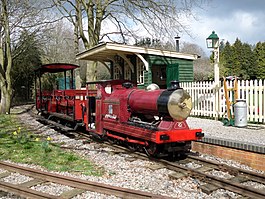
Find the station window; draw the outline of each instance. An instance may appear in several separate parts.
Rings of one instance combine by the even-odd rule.
[[[131,69],[127,63],[125,61],[124,66],[124,79],[129,80],[131,80]]]
[[[121,73],[119,66],[116,64],[114,66],[114,75],[113,79],[120,79]]]
[[[140,59],[138,59],[137,62],[137,83],[139,84],[143,84],[144,82],[144,68],[145,68],[143,63],[142,63]]]

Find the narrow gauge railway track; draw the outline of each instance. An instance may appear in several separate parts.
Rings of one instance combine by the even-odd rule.
[[[223,188],[247,197],[254,198],[265,198],[265,190],[261,190],[242,185],[242,182],[253,181],[259,183],[264,184],[265,180],[265,176],[261,174],[240,169],[223,164],[216,163],[212,161],[210,161],[197,157],[189,155],[186,159],[174,162],[169,161],[161,159],[149,158],[145,154],[137,152],[132,153],[129,149],[116,145],[108,145],[102,142],[100,146],[113,148],[115,150],[119,153],[123,151],[128,153],[136,158],[147,159],[154,161],[159,164],[168,169],[176,172],[174,176],[175,178],[188,177],[188,176],[200,179],[207,183],[201,187],[205,191],[203,192],[209,193],[219,188]],[[226,179],[214,176],[208,173],[210,170],[225,171],[234,176],[230,179]],[[195,163],[203,166],[195,169],[184,166],[186,164],[190,162],[197,162]],[[82,133],[75,132],[73,137],[89,139],[89,135]],[[70,132],[71,134],[74,132]]]
[[[249,187],[242,184],[243,182],[252,181],[264,184],[265,180],[265,176],[257,173],[244,170],[232,167],[222,164],[220,164],[189,156],[186,160],[186,162],[197,160],[195,161],[204,166],[202,166],[196,169],[186,167],[180,164],[184,162],[174,163],[163,160],[159,161],[166,165],[166,167],[177,172],[184,173],[185,176],[189,176],[201,179],[203,181],[208,183],[200,187],[206,191],[204,192],[210,192],[221,188],[240,194],[240,195],[252,198],[265,198],[265,190],[261,190]],[[234,177],[227,179],[215,176],[207,172],[214,171],[212,170],[226,171],[230,174],[234,175]]]
[[[157,169],[164,168],[174,171],[175,172],[169,175],[174,178],[193,177],[201,180],[207,184],[200,187],[203,191],[209,194],[211,192],[221,188],[228,190],[246,197],[253,198],[265,198],[265,189],[258,189],[252,188],[241,184],[245,182],[250,181],[259,183],[264,185],[265,181],[265,175],[250,171],[234,167],[208,160],[192,155],[188,155],[186,159],[172,162],[162,159],[151,158],[144,154],[139,152],[132,153],[129,149],[116,145],[107,145],[103,144],[104,146],[109,147],[115,149],[119,152],[123,151],[128,153],[136,158],[139,158],[147,160],[151,160],[157,163]],[[227,172],[234,177],[227,179],[215,176],[208,173],[213,170]],[[184,165],[195,161],[196,164],[201,165],[199,168],[190,168]]]
[[[64,193],[60,196],[56,196],[40,192],[30,189],[30,187],[41,183],[50,182],[56,183],[72,187],[75,189],[70,192],[77,193],[88,191],[91,191],[104,194],[110,195],[114,195],[118,197],[132,199],[138,198],[141,199],[151,198],[158,199],[169,199],[170,197],[163,196],[157,195],[147,192],[118,187],[104,184],[95,182],[88,181],[66,176],[51,173],[20,166],[4,162],[0,162],[0,166],[1,168],[11,172],[15,172],[35,178],[34,180],[27,182],[22,185],[16,185],[0,181],[0,190],[13,193],[24,197],[38,199],[69,198],[73,197],[73,193]]]

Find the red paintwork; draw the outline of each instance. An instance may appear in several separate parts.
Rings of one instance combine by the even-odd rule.
[[[112,81],[107,81],[95,82],[96,86],[96,89],[90,89],[90,85],[88,83],[86,90],[55,90],[52,92],[48,92],[42,91],[41,95],[43,99],[40,99],[40,92],[37,92],[36,99],[36,105],[38,110],[45,110],[49,113],[58,113],[64,116],[72,117],[74,122],[80,122],[86,126],[86,130],[100,135],[104,135],[123,141],[147,146],[151,143],[155,143],[160,145],[168,143],[187,142],[200,139],[202,138],[195,135],[203,131],[200,129],[190,129],[185,121],[180,122],[174,121],[168,121],[169,119],[160,121],[158,126],[157,126],[151,130],[147,124],[146,128],[140,126],[137,122],[130,120],[132,116],[135,117],[143,116],[145,119],[145,115],[153,116],[158,115],[157,101],[159,97],[164,90],[147,91],[139,89],[134,86],[127,88],[123,87],[122,84],[125,80],[114,80]],[[106,89],[107,85],[111,85],[111,93],[108,93]],[[166,140],[161,140],[161,136],[169,139]],[[147,122],[143,121],[144,126]]]
[[[37,102],[36,100],[36,104],[37,110],[46,111],[49,113],[58,113],[66,116],[72,117],[74,121],[77,121],[82,120],[82,109],[81,104],[85,104],[86,102],[86,90],[55,90],[52,92],[42,91],[42,104],[40,101],[40,93],[38,92],[36,96]]]
[[[175,124],[181,122],[172,122],[171,129],[155,131],[153,131],[146,129],[129,125],[121,124],[109,121],[107,122],[103,122],[103,124],[104,128],[109,130],[112,131],[121,133],[127,136],[130,136],[143,140],[154,142],[158,144],[174,142],[188,141],[199,140],[196,136],[196,132],[200,132],[203,130],[199,129],[193,129],[185,128],[178,129],[174,128]],[[160,140],[160,135],[168,135],[170,139],[168,140]]]
[[[136,87],[128,88],[121,87],[123,81],[105,82],[97,84],[97,88],[96,113],[95,130],[92,131],[102,135],[103,135],[105,129],[107,136],[124,141],[141,144],[147,146],[149,141],[158,144],[177,142],[183,142],[201,139],[196,137],[196,133],[203,131],[200,129],[190,129],[185,121],[180,122],[174,121],[161,121],[156,131],[128,124],[129,119],[133,113],[154,115],[158,114],[157,105],[157,100],[163,90],[148,91],[137,89]],[[105,87],[109,84],[113,85],[111,94],[106,92]],[[161,140],[159,136],[164,135],[170,136],[168,140]],[[88,132],[92,129],[87,128]]]
[[[72,64],[56,63],[52,63],[54,64],[48,64],[40,66],[39,68],[34,71],[38,72],[38,71],[42,73],[42,74],[45,73],[54,73],[63,72],[69,70],[73,70],[77,68],[79,68],[79,66]]]
[[[143,113],[152,115],[156,115],[158,114],[157,105],[157,100],[160,95],[162,91],[163,90],[158,90],[150,91],[140,90],[138,89],[131,92],[130,97],[128,103],[132,112],[139,113]]]

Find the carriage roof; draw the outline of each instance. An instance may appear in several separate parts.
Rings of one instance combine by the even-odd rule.
[[[34,71],[36,72],[40,72],[41,74],[46,73],[55,73],[62,72],[70,70],[73,70],[80,67],[78,66],[73,64],[59,63],[53,63],[51,64],[46,64],[41,66]]]

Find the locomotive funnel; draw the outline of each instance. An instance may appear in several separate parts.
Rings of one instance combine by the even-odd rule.
[[[192,101],[190,96],[187,92],[182,89],[177,89],[169,96],[168,105],[167,103],[168,109],[168,111],[171,117],[178,121],[180,121],[184,120],[189,116],[192,109]]]

